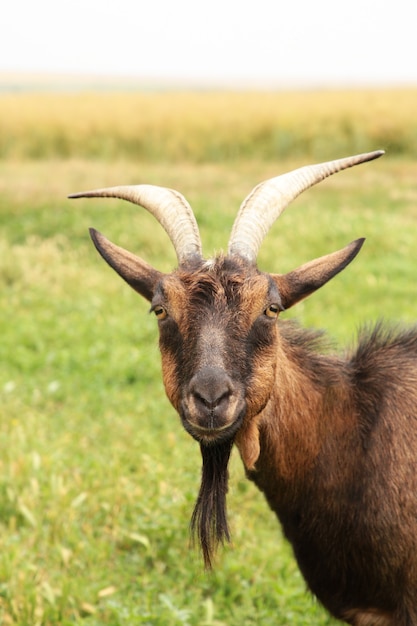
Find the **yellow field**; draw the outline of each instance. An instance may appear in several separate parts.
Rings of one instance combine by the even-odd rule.
[[[351,153],[376,148],[385,148],[392,154],[417,155],[417,88],[336,91],[258,92],[192,92],[126,92],[22,93],[0,95],[0,157],[29,158],[83,156],[110,159],[121,157],[151,160],[187,159],[193,161],[213,161],[246,157],[271,159],[306,155],[316,158],[327,158],[335,154]]]

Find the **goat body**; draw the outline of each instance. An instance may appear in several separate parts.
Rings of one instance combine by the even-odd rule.
[[[263,492],[272,510],[276,513],[293,548],[299,566],[310,588],[332,614],[353,624],[417,624],[417,538],[416,531],[417,509],[417,468],[416,464],[417,436],[416,412],[417,400],[417,331],[389,332],[379,327],[362,337],[358,350],[346,360],[320,357],[305,346],[302,332],[294,341],[293,328],[283,354],[292,354],[291,363],[286,363],[286,371],[294,371],[293,389],[278,381],[274,387],[274,396],[266,407],[259,424],[260,454],[253,469],[247,474]]]
[[[198,232],[190,206],[178,192],[145,186],[101,190],[76,196],[117,196],[140,204],[152,212],[168,232],[177,250],[179,269],[165,275],[92,230],[92,238],[101,256],[137,291],[150,302],[159,324],[163,379],[168,398],[178,412],[186,430],[200,443],[203,462],[201,487],[191,522],[199,537],[206,564],[210,566],[214,544],[229,538],[226,515],[227,467],[233,443],[238,447],[248,477],[260,488],[281,523],[308,586],[332,615],[356,626],[417,626],[417,413],[417,329],[389,330],[380,325],[363,333],[356,351],[342,359],[320,349],[323,340],[318,333],[302,329],[294,323],[277,321],[279,313],[315,291],[345,267],[357,254],[364,240],[353,242],[343,249],[310,262],[285,275],[261,273],[256,266],[256,254],[269,226],[298,193],[338,170],[378,157],[382,153],[372,153],[301,169],[259,185],[243,203],[231,235],[228,254],[209,261],[203,260]]]

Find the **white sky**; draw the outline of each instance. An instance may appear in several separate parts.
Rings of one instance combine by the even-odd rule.
[[[169,79],[214,84],[235,84],[284,86],[358,84],[417,84],[417,44],[416,9],[414,0],[343,0],[211,0],[207,2],[185,0],[3,0],[0,16],[0,72],[33,72],[74,73],[130,76],[154,80]]]

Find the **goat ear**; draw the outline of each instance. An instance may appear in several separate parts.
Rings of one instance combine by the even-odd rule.
[[[272,278],[278,287],[281,297],[283,306],[285,309],[289,308],[318,289],[346,267],[356,256],[361,248],[365,240],[362,238],[352,242],[344,248],[335,252],[311,261],[284,275],[272,275]]]
[[[161,279],[163,274],[155,269],[144,261],[126,250],[114,244],[95,229],[91,228],[90,235],[97,250],[106,262],[136,291],[149,301],[152,301],[156,286]]]

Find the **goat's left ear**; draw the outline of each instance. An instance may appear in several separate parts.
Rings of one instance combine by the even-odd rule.
[[[282,275],[276,274],[271,276],[278,288],[280,293],[283,306],[286,310],[318,289],[346,267],[356,256],[361,248],[365,240],[362,238],[352,242],[344,248],[335,252],[311,261],[288,273]]]
[[[152,301],[156,286],[163,276],[163,274],[141,259],[130,252],[112,243],[100,233],[94,229],[90,227],[90,235],[97,250],[106,262],[136,291],[149,301]]]

